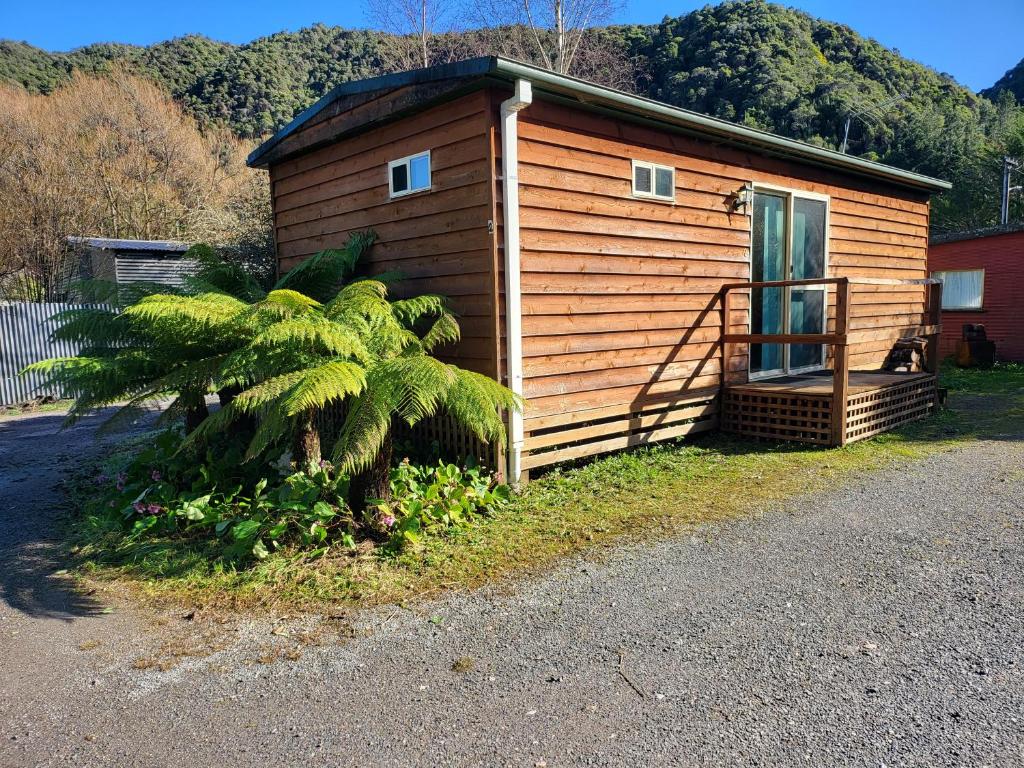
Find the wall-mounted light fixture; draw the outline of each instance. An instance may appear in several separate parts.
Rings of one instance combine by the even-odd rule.
[[[734,211],[744,208],[744,213],[746,213],[746,206],[753,202],[754,191],[753,186],[747,183],[732,195],[733,199],[731,209]]]

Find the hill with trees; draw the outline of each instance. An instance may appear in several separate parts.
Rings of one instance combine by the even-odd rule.
[[[1019,104],[1024,105],[1024,58],[1018,64],[1009,70],[990,88],[981,91],[981,95],[992,100],[998,100],[1006,91],[1013,96]]]
[[[984,95],[975,94],[947,75],[910,60],[845,26],[760,0],[733,0],[651,25],[605,27],[592,33],[615,42],[624,58],[636,63],[635,91],[659,100],[831,148],[840,147],[847,117],[852,114],[848,152],[954,181],[956,188],[936,201],[932,224],[939,231],[994,224],[998,209],[999,162],[1002,154],[1024,151],[1024,117],[1013,95],[1021,82],[1020,65]],[[32,92],[49,93],[68,81],[73,72],[102,73],[118,63],[133,73],[148,77],[167,89],[203,127],[227,124],[240,138],[255,139],[273,131],[338,83],[380,73],[390,37],[382,33],[318,25],[295,32],[281,32],[240,46],[220,43],[195,35],[144,47],[104,44],[53,54],[18,42],[0,42],[0,80],[18,84]],[[465,51],[485,52],[492,37],[471,32]]]

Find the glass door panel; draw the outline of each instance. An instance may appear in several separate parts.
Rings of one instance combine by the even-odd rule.
[[[779,195],[756,193],[754,197],[753,214],[752,282],[784,280],[786,272],[786,198]],[[751,334],[772,334],[783,333],[785,326],[785,290],[780,288],[754,288],[751,293]],[[779,344],[753,344],[750,348],[750,370],[753,375],[784,371],[784,347]]]
[[[814,279],[826,277],[826,205],[824,201],[802,198],[783,193],[755,192],[753,205],[751,278],[753,282]],[[788,288],[756,288],[751,290],[751,334],[821,333],[826,330],[826,286],[800,286]],[[820,344],[753,344],[750,348],[750,373],[754,376],[772,375],[823,367],[825,358],[825,346]]]
[[[826,206],[823,201],[794,197],[793,202],[793,214],[791,260],[791,280],[825,278],[825,244]],[[790,333],[822,333],[826,330],[825,301],[825,286],[819,287],[792,287],[790,295],[789,318]],[[824,365],[825,345],[798,344],[790,346],[788,370],[815,368]]]

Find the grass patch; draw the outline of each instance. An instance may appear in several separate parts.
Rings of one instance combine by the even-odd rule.
[[[31,401],[16,405],[0,406],[0,421],[7,417],[13,417],[31,414],[66,411],[70,408],[73,401],[69,400],[49,400],[51,401],[39,402]]]
[[[942,385],[951,389],[947,407],[931,418],[841,449],[824,449],[737,439],[721,433],[640,448],[551,472],[535,481],[500,514],[443,537],[427,539],[420,549],[387,559],[372,551],[307,560],[284,552],[240,570],[216,560],[217,548],[168,539],[129,542],[96,520],[77,521],[73,537],[78,573],[95,578],[117,581],[152,599],[190,602],[229,609],[317,607],[326,603],[367,605],[399,602],[496,581],[505,575],[543,572],[568,555],[585,552],[592,556],[609,546],[693,530],[699,525],[749,516],[772,502],[831,487],[855,475],[922,458],[978,439],[1024,434],[1024,366],[1002,366],[990,371],[943,370]]]

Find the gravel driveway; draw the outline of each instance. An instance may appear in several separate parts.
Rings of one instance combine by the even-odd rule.
[[[91,424],[54,436],[54,416],[0,422],[0,732],[0,765],[660,766],[997,766],[1024,765],[1024,513],[1024,435],[1009,435],[860,479],[827,495],[802,498],[744,521],[653,545],[623,548],[600,564],[575,560],[548,578],[501,590],[481,591],[425,606],[361,614],[350,628],[292,660],[267,653],[268,643],[298,630],[295,618],[229,623],[208,655],[185,659],[168,671],[132,665],[175,635],[187,641],[195,621],[136,615],[122,606],[107,614],[103,596],[69,596],[53,576],[55,554],[41,537],[54,513],[52,487],[66,459],[91,449]]]

